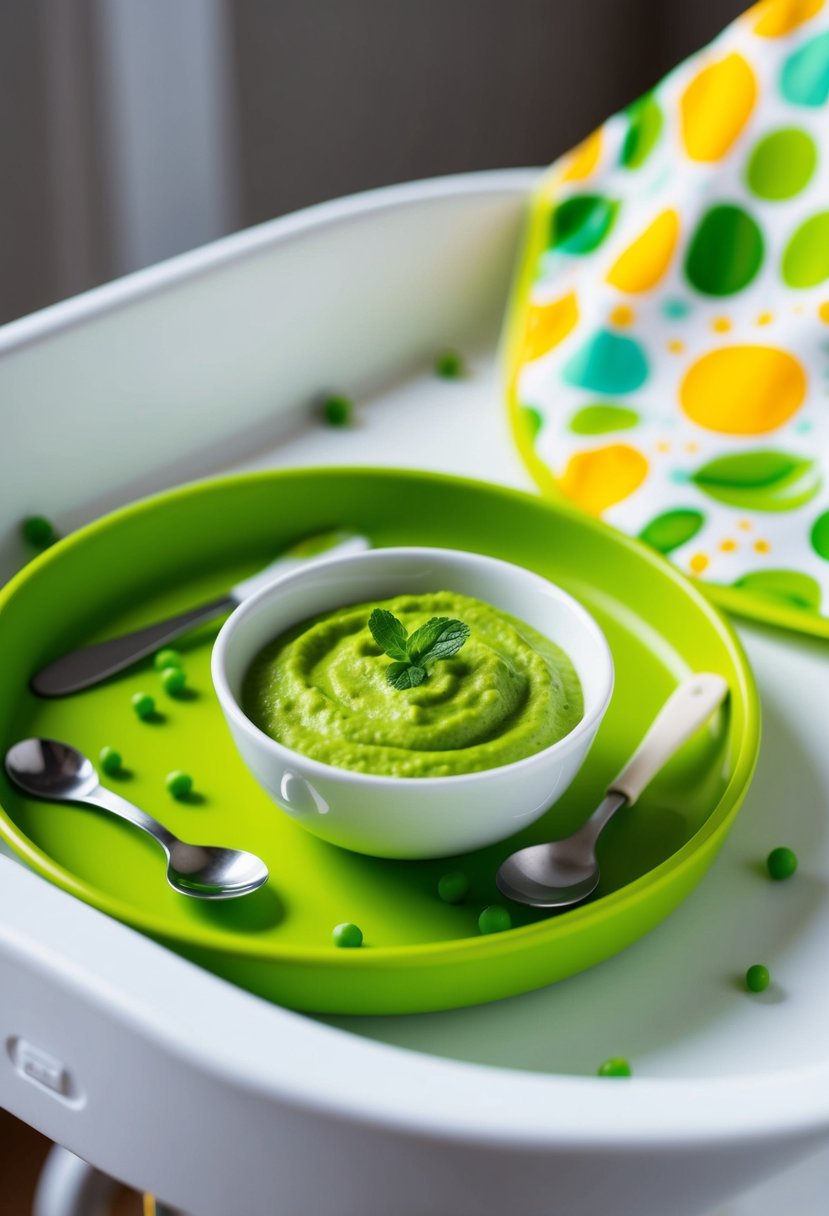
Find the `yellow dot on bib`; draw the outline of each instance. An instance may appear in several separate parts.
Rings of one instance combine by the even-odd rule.
[[[655,448],[657,452],[662,454],[669,453],[671,449],[671,446],[669,442],[663,440],[659,441],[655,444]]]
[[[668,209],[660,214],[630,246],[621,254],[608,273],[607,281],[622,291],[636,293],[648,291],[659,281],[667,270],[679,237],[679,215],[674,209]]]
[[[627,305],[619,305],[612,310],[610,314],[610,321],[617,326],[622,327],[631,325],[635,319],[635,314],[632,308]]]
[[[713,319],[711,326],[712,330],[721,333],[728,332],[732,328],[732,324],[729,318],[725,317],[718,317]]]
[[[561,178],[562,182],[583,180],[591,174],[598,164],[602,150],[603,132],[600,126],[571,152]]]
[[[692,556],[689,561],[689,568],[693,574],[700,574],[705,571],[709,564],[709,559],[704,553],[697,553]]]
[[[678,339],[671,339],[665,345],[670,353],[678,354],[683,352],[685,350],[685,346],[684,342]]]
[[[693,454],[699,451],[699,444],[694,441],[689,441],[684,444],[684,451],[689,454]]]
[[[754,542],[753,547],[756,552],[762,554],[770,552],[771,546],[769,542],[763,539],[759,539]]]
[[[775,38],[784,36],[813,17],[823,8],[824,0],[766,0],[754,6],[746,15],[757,17],[752,31],[760,37]]]
[[[640,486],[647,476],[649,465],[644,455],[636,449],[627,444],[612,444],[604,447],[576,453],[570,459],[559,481],[562,492],[590,514],[599,515],[609,507],[629,496]]]
[[[707,353],[691,365],[680,385],[680,403],[687,416],[699,426],[723,434],[764,434],[779,427],[795,413],[802,403],[806,392],[806,375],[799,361],[788,352],[777,348],[745,345],[724,347]]]
[[[769,312],[763,312],[758,315],[755,322],[757,326],[765,326],[769,324],[773,321],[773,314]]]
[[[719,543],[719,550],[726,553],[736,551],[738,547],[737,541],[728,538]]]
[[[745,531],[750,531],[753,525],[750,520],[744,519],[738,520],[737,526],[740,530]]]
[[[757,84],[754,73],[748,62],[740,54],[732,53],[702,69],[685,89],[680,102],[682,139],[688,156],[693,160],[703,162],[714,162],[723,158],[742,131],[753,109],[757,95]]]
[[[550,303],[542,305],[532,304],[528,310],[521,354],[521,363],[541,357],[561,342],[577,324],[579,317],[578,301],[575,292],[571,293]]]
[[[829,300],[820,304],[818,308],[818,316],[821,321],[829,325]]]

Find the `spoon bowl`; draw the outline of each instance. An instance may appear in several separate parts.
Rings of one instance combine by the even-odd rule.
[[[255,890],[268,880],[268,870],[262,860],[249,852],[216,846],[189,844],[179,839],[163,825],[122,797],[100,785],[97,772],[89,759],[72,746],[56,740],[32,738],[17,743],[6,753],[5,766],[9,778],[23,792],[40,799],[91,806],[122,818],[145,831],[159,843],[167,856],[167,881],[172,888],[181,894],[204,899],[221,899],[234,898]]]
[[[177,840],[170,848],[167,875],[169,884],[180,893],[206,898],[228,898],[254,890],[267,880],[268,871],[259,858],[247,852],[215,846],[192,845]]]
[[[596,889],[601,877],[595,849],[599,837],[609,821],[622,807],[633,805],[646,785],[687,739],[706,722],[727,696],[728,686],[722,677],[713,673],[697,673],[685,679],[668,698],[634,754],[610,786],[602,802],[582,827],[566,839],[525,847],[506,858],[497,871],[496,883],[503,896],[529,906],[552,909],[569,907],[584,902]]]
[[[509,856],[500,867],[496,875],[496,883],[502,894],[515,901],[537,907],[552,909],[569,907],[582,902],[594,892],[600,882],[600,869],[595,851],[596,840],[609,820],[627,801],[626,795],[611,791],[581,830],[562,840],[526,847]]]
[[[14,745],[6,755],[6,770],[8,775],[22,791],[38,798],[53,800],[69,800],[76,797],[83,798],[94,792],[99,785],[98,775],[90,760],[76,749],[57,740],[37,740],[29,739]]]
[[[600,869],[594,857],[586,859],[578,856],[568,856],[566,847],[569,841],[561,841],[562,848],[557,847],[559,842],[530,846],[509,856],[497,872],[497,885],[502,894],[517,902],[550,909],[568,907],[587,899],[597,887],[600,879]]]

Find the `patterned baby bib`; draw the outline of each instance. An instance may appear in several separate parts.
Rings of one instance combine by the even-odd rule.
[[[614,116],[545,174],[535,199],[506,330],[507,388],[514,428],[523,456],[542,487],[657,548],[686,573],[704,581],[714,600],[738,612],[829,637],[829,13],[822,0],[763,0],[626,110]]]

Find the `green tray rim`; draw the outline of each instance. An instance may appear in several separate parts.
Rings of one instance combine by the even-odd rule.
[[[484,491],[500,499],[529,503],[555,517],[564,515],[574,525],[603,535],[655,569],[689,598],[722,640],[740,677],[738,688],[730,688],[731,697],[739,695],[746,719],[731,779],[701,828],[673,855],[637,879],[597,901],[569,911],[565,917],[544,920],[500,933],[440,942],[345,951],[306,946],[259,947],[257,941],[229,946],[226,937],[201,925],[197,941],[173,929],[162,919],[124,904],[66,872],[19,830],[4,807],[0,806],[0,835],[32,868],[55,885],[132,928],[187,950],[209,949],[223,956],[274,963],[281,960],[353,971],[374,971],[392,965],[419,967],[425,962],[496,958],[512,953],[515,945],[549,937],[553,925],[556,938],[579,932],[595,920],[604,920],[617,909],[633,905],[696,866],[709,841],[730,827],[748,788],[758,759],[761,729],[760,701],[752,671],[734,628],[700,590],[653,549],[576,509],[572,504],[474,478],[388,466],[346,466],[320,465],[234,474],[205,479],[146,497],[111,512],[73,532],[30,561],[0,590],[0,628],[6,603],[33,577],[96,534],[149,511],[161,510],[168,504],[210,493],[216,489],[270,481],[286,483],[311,476],[344,475],[356,479],[393,477],[415,482]]]

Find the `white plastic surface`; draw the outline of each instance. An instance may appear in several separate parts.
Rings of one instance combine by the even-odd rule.
[[[829,697],[829,658],[824,644],[744,625],[763,700],[766,729],[757,779],[723,853],[698,890],[667,922],[624,954],[551,989],[472,1010],[410,1018],[338,1019],[346,1034],[256,1001],[74,900],[0,857],[0,1046],[22,1037],[67,1067],[84,1103],[71,1108],[0,1056],[0,1103],[102,1168],[199,1216],[372,1216],[475,1215],[672,1216],[824,1216],[828,1152],[742,1200],[727,1199],[829,1141],[829,971],[824,964],[829,926],[829,750],[824,739]],[[214,468],[389,462],[481,476],[531,488],[510,442],[489,357],[530,174],[495,174],[374,194],[266,226],[9,327],[0,336],[0,394],[12,424],[0,453],[0,487],[11,555],[13,521],[28,510],[44,510],[66,528],[123,499]],[[362,392],[353,430],[295,429],[290,443],[266,444],[307,418],[306,397],[328,376],[335,388]],[[428,373],[433,352],[450,343],[470,353],[471,377],[454,384]],[[762,874],[762,858],[776,844],[790,844],[802,858],[796,879],[773,885]],[[621,1052],[634,1062],[633,1083],[602,1082],[591,1076],[598,1060]],[[759,999],[740,991],[739,975],[754,960],[770,964],[774,983]],[[338,266],[334,297],[310,292],[308,269]],[[119,442],[89,446],[89,433],[108,433],[117,401]],[[390,389],[369,396],[372,375]]]
[[[0,332],[3,444],[0,461],[0,570],[24,557],[14,523],[22,514],[43,513],[67,530],[113,506],[177,482],[226,468],[230,462],[265,451],[315,417],[321,395],[335,390],[359,395],[383,389],[430,362],[441,346],[489,342],[496,332],[509,279],[525,194],[536,175],[526,170],[427,181],[330,202],[228,237],[2,327]]]
[[[277,1195],[280,1216],[500,1216],[509,1209],[530,1216],[601,1216],[611,1200],[618,1216],[661,1215],[667,1194],[676,1216],[697,1216],[706,1204],[793,1162],[818,1145],[825,1135],[826,1074],[816,1074],[811,1100],[801,1078],[676,1083],[654,1080],[619,1085],[593,1078],[557,1078],[476,1068],[374,1044],[262,1002],[195,967],[0,858],[0,1045],[16,1030],[63,1062],[84,1102],[71,1109],[0,1062],[0,1103],[106,1172],[199,1216],[272,1216]],[[26,894],[31,882],[39,888],[36,900]]]

